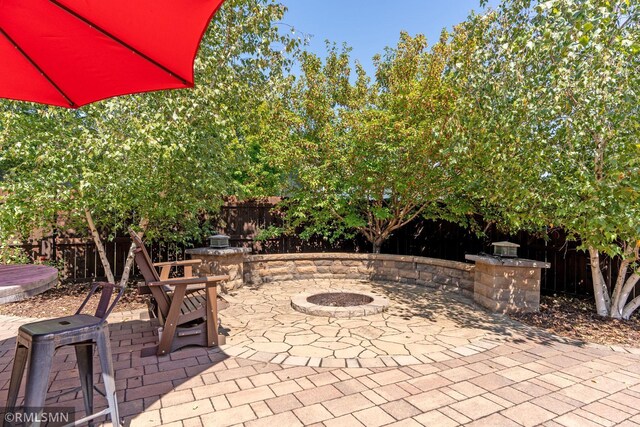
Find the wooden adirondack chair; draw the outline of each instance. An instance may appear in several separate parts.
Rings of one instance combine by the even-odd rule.
[[[136,247],[134,250],[136,263],[146,283],[140,287],[143,294],[148,290],[152,295],[157,305],[157,314],[162,326],[156,355],[164,355],[183,347],[190,345],[196,345],[209,347],[224,344],[224,336],[218,334],[217,284],[229,279],[227,275],[219,276],[169,278],[169,271],[171,267],[184,265],[187,276],[191,276],[191,266],[200,262],[197,260],[181,261],[153,264],[141,240],[135,231],[129,229],[131,237]],[[161,275],[157,272],[156,267],[161,267]]]

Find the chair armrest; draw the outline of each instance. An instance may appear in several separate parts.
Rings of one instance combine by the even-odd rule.
[[[170,266],[168,267],[177,266],[192,265],[196,265],[201,263],[201,259],[192,259],[188,260],[175,261],[163,262],[155,263],[153,264],[155,267],[159,267]]]
[[[154,263],[154,267],[160,268],[160,280],[169,280],[170,272],[173,267],[177,267],[184,266],[184,278],[193,277],[193,267],[201,264],[201,259],[191,259],[193,260],[172,261],[166,262]]]
[[[227,275],[220,275],[218,276],[205,276],[201,277],[181,278],[170,279],[152,282],[148,282],[148,286],[184,286],[196,284],[200,284],[207,283],[205,284],[216,283],[226,281],[231,278]]]

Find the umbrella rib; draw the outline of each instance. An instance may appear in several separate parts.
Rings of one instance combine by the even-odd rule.
[[[3,28],[0,28],[0,32],[21,54],[56,90],[68,103],[71,107],[75,107],[78,105],[71,100],[69,96],[54,82],[49,76],[28,54],[6,33]]]
[[[179,80],[184,84],[188,86],[192,84],[189,81],[153,59],[129,44],[95,24],[68,7],[60,3],[56,0],[51,0],[49,1],[65,11],[88,25],[119,44],[130,50],[136,54]]]

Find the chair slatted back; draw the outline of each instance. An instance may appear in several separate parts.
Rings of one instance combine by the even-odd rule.
[[[134,249],[136,265],[137,265],[144,279],[146,284],[153,282],[160,281],[160,277],[151,260],[142,241],[135,231],[129,228],[129,233],[136,248]],[[167,294],[162,286],[154,286],[149,288],[153,296],[156,300],[161,311],[166,315],[171,302],[170,298]]]

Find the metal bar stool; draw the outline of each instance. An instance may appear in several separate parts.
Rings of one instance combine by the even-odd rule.
[[[110,347],[109,330],[106,319],[124,292],[124,287],[108,283],[99,282],[93,285],[89,293],[75,315],[29,323],[21,326],[18,333],[15,356],[8,393],[7,407],[10,412],[15,408],[24,370],[28,364],[24,404],[25,408],[42,408],[45,404],[48,382],[54,353],[59,347],[73,345],[75,349],[86,416],[71,425],[78,425],[109,413],[113,425],[120,425],[117,404],[113,366]],[[93,358],[94,344],[98,350],[108,407],[97,413],[93,414]],[[98,288],[103,288],[95,315],[81,314],[82,310]],[[110,305],[111,300],[114,296],[114,288],[119,290]]]

